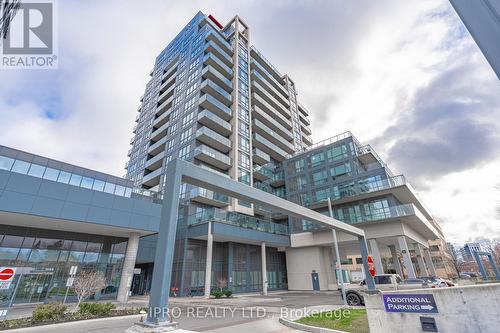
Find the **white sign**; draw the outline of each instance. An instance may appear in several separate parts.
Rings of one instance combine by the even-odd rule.
[[[67,279],[66,286],[68,287],[72,287],[74,282],[74,278],[72,277],[71,277]]]
[[[70,275],[72,276],[76,274],[77,270],[78,267],[76,266],[71,266],[69,274]]]
[[[16,269],[16,267],[0,267],[0,290],[2,290],[9,289],[15,275]]]
[[[1,310],[0,311],[0,318],[3,317],[5,317],[7,315],[8,309],[3,309]]]
[[[141,268],[134,268],[133,273],[134,274],[141,274]]]

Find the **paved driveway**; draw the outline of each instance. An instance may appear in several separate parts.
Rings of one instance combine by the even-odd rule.
[[[170,306],[177,311],[176,320],[182,329],[202,332],[225,333],[286,333],[299,332],[279,324],[278,318],[283,308],[302,308],[317,305],[337,305],[342,303],[338,292],[322,292],[318,293],[306,292],[286,292],[267,296],[255,295],[238,296],[232,299],[208,300],[201,298],[181,298],[173,299]],[[139,320],[140,316],[128,316],[95,320],[91,320],[14,330],[5,331],[3,332],[22,333],[27,332],[38,333],[44,332],[65,333],[101,332],[106,333],[123,332]],[[136,306],[146,305],[147,298],[135,298],[130,302]]]

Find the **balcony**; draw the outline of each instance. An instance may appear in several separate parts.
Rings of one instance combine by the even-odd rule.
[[[286,90],[284,86],[277,81],[274,76],[273,76],[263,67],[256,60],[252,59],[250,64],[251,70],[256,70],[278,91],[287,99],[288,99],[289,95],[288,91]]]
[[[221,61],[225,63],[228,67],[232,67],[233,63],[233,60],[231,56],[227,53],[218,45],[212,41],[207,42],[205,48],[205,53],[212,53],[218,57]]]
[[[254,179],[258,180],[263,182],[273,177],[273,170],[267,166],[265,165],[261,166],[257,165],[253,165],[253,173]]]
[[[209,65],[205,67],[202,71],[202,78],[211,80],[214,82],[227,92],[231,93],[233,89],[232,86],[232,81],[228,79],[213,67]]]
[[[164,92],[174,86],[174,85],[176,81],[176,75],[173,76],[168,79],[169,80],[162,81],[162,83],[159,89],[159,92],[160,94]]]
[[[302,104],[298,103],[297,103],[299,111],[300,111],[303,117],[307,117],[309,116],[309,112],[307,110]]]
[[[278,161],[283,161],[287,155],[285,151],[269,141],[259,134],[257,133],[253,133],[253,147],[255,147],[262,150]]]
[[[157,129],[153,130],[152,134],[151,132],[150,140],[154,141],[158,141],[164,137],[166,136],[167,130],[169,126],[169,123],[165,123],[165,124],[161,126]]]
[[[253,162],[254,162],[261,165],[266,164],[270,162],[270,156],[264,152],[257,148],[253,148]]]
[[[252,115],[255,119],[259,119],[263,123],[278,133],[287,140],[292,140],[293,138],[291,130],[286,128],[277,121],[272,117],[270,116],[263,110],[259,107],[255,105],[253,105],[252,110]]]
[[[232,117],[232,113],[231,109],[222,103],[212,96],[207,94],[203,94],[201,98],[199,100],[199,105],[203,108],[207,109],[221,118],[227,121],[229,121]]]
[[[198,113],[198,122],[203,125],[213,130],[222,135],[227,136],[232,133],[232,125],[228,122],[221,118],[215,114],[208,110],[203,110]]]
[[[304,135],[303,133],[302,138],[302,140],[309,146],[311,146],[313,143],[312,138],[308,135]]]
[[[152,171],[162,167],[164,154],[164,150],[157,155],[146,161],[145,165],[145,169]]]
[[[153,121],[153,126],[154,128],[158,128],[162,126],[170,120],[170,116],[171,112],[165,112],[163,113]]]
[[[231,158],[216,150],[204,145],[199,145],[201,146],[196,147],[194,151],[194,157],[199,160],[222,170],[228,170],[232,165]]]
[[[289,110],[286,108],[279,102],[260,84],[254,80],[252,80],[252,87],[253,91],[255,91],[270,105],[277,111],[287,119],[291,118],[291,114]]]
[[[261,65],[266,71],[271,76],[278,82],[281,83],[283,80],[283,76],[256,48],[252,46],[251,49],[251,57]]]
[[[205,210],[202,214],[195,214],[188,217],[188,225],[190,226],[212,222],[229,224],[240,227],[264,232],[273,234],[284,235],[289,235],[288,225],[275,223],[269,220],[261,219],[251,216],[242,214],[235,212],[231,212],[215,208]]]
[[[299,114],[301,125],[309,126],[311,124],[308,118],[307,118],[303,116],[299,113]]]
[[[164,102],[168,99],[173,96],[175,88],[175,85],[172,85],[171,87],[167,89],[162,93],[159,96],[158,101],[160,104]]]
[[[228,205],[228,196],[221,194],[202,188],[193,188],[190,193],[190,197],[192,201],[212,206],[219,207],[223,207]]]
[[[253,119],[253,131],[260,134],[274,144],[275,144],[284,150],[288,153],[293,153],[294,149],[293,145],[277,133],[268,127],[259,120],[257,119]]]
[[[217,32],[211,31],[206,35],[206,40],[208,41],[212,41],[218,45],[220,47],[228,54],[232,55],[233,53],[233,47],[222,37]]]
[[[286,128],[288,129],[292,129],[292,125],[290,120],[284,116],[268,103],[259,95],[254,92],[251,94],[252,98],[252,104],[262,110],[268,115],[281,125]]]
[[[232,69],[225,64],[217,57],[211,53],[209,53],[204,56],[203,60],[203,64],[208,66],[212,66],[214,68],[228,79],[230,80],[232,79],[234,74]]]
[[[149,146],[148,150],[148,154],[155,155],[156,155],[165,149],[165,144],[167,140],[167,138],[166,136]]]
[[[231,140],[206,127],[201,127],[203,128],[198,129],[196,133],[196,139],[202,143],[203,143],[222,152],[227,153],[231,150],[232,146]]]
[[[310,128],[302,123],[301,124],[301,128],[302,132],[306,134],[307,135],[311,135],[312,133]]]
[[[200,89],[203,93],[211,94],[210,95],[214,97],[220,102],[229,107],[232,103],[232,95],[227,92],[219,86],[209,79],[207,79],[202,82]]]
[[[170,109],[172,105],[173,100],[173,96],[167,100],[157,107],[156,111],[156,115],[160,115],[164,113]]]
[[[153,187],[159,184],[160,180],[160,176],[162,175],[162,168],[160,168],[156,170],[143,176],[142,181],[142,183],[143,185],[148,187],[149,188]]]
[[[262,87],[266,89],[267,92],[271,94],[273,98],[277,100],[280,103],[286,108],[290,108],[290,104],[287,98],[280,93],[265,77],[255,70],[251,71],[252,80],[254,80],[259,83]]]

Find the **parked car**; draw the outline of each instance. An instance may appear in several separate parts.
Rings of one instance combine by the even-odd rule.
[[[413,281],[410,283],[404,283],[400,276],[396,274],[383,274],[374,276],[375,288],[383,291],[398,290],[419,289],[428,287],[427,283],[423,280],[419,281]],[[361,292],[367,289],[366,286],[365,279],[358,284],[350,284],[346,290],[346,296],[347,304],[351,306],[355,306],[364,305],[364,299]]]

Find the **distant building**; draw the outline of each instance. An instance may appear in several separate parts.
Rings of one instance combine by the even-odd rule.
[[[473,261],[474,259],[473,253],[481,251],[481,247],[479,243],[466,243],[462,249],[461,250],[461,254],[464,261]]]

